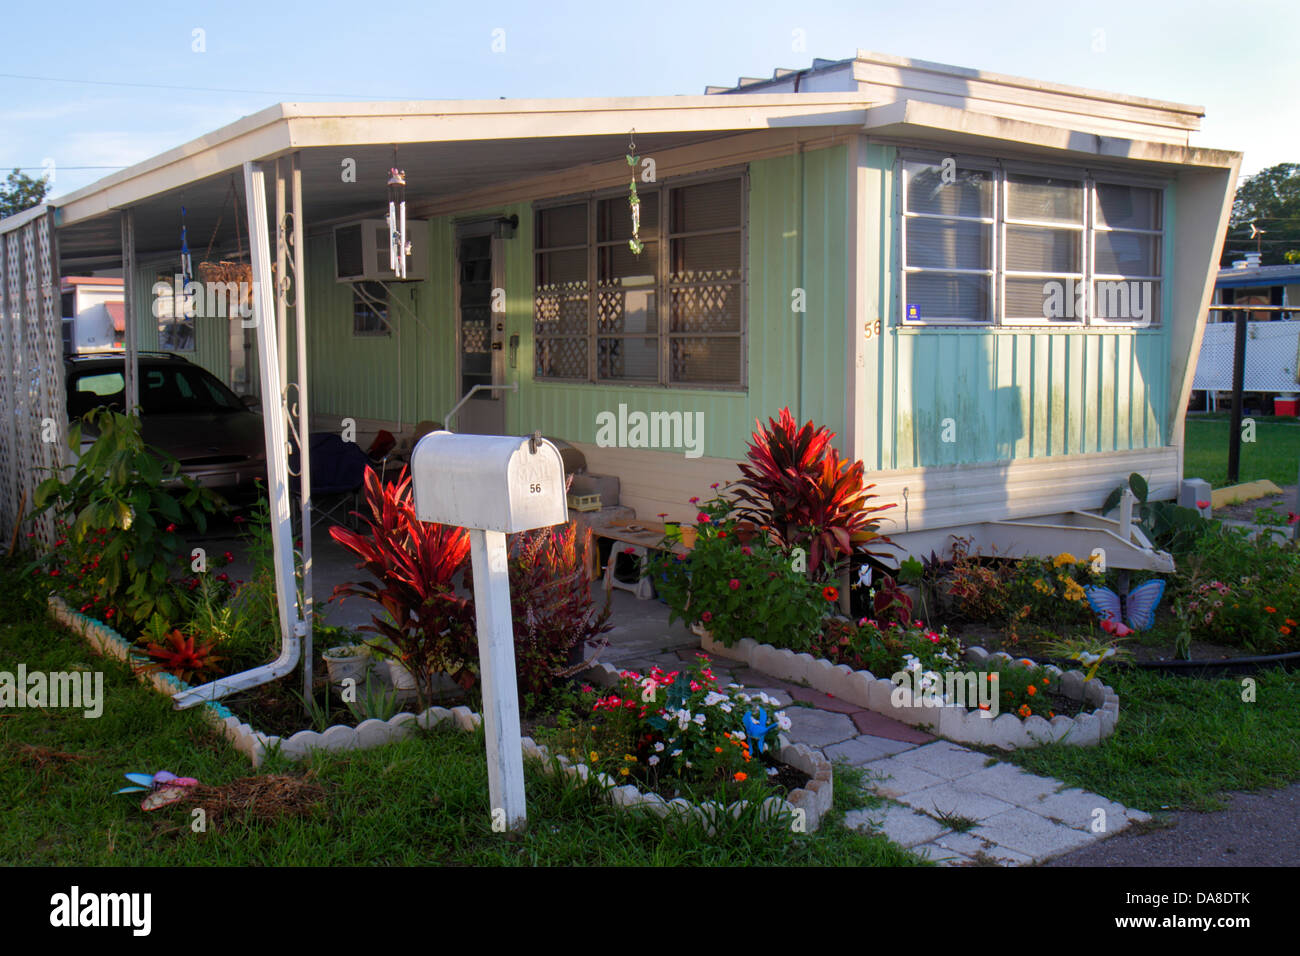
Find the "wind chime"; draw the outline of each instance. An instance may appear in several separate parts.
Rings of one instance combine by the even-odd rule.
[[[174,315],[178,318],[191,316],[193,312],[192,297],[190,285],[193,279],[192,259],[188,245],[186,220],[187,214],[186,207],[181,206],[181,241],[180,256],[181,286],[179,290],[173,289]],[[176,304],[175,300],[178,293],[180,298],[180,305]]]
[[[632,129],[629,139],[629,151],[626,156],[627,164],[633,169],[630,184],[629,204],[631,211],[633,236],[629,241],[630,250],[638,255],[643,251],[644,245],[639,239],[640,217],[640,201],[637,189],[636,178],[636,172],[640,159],[636,154],[636,149]]]
[[[396,168],[397,157],[395,148],[394,153],[394,165],[391,169],[387,185],[388,197],[388,211],[387,220],[390,236],[389,248],[390,256],[390,269],[398,279],[406,278],[406,259],[411,251],[411,244],[407,241],[406,224],[406,187],[405,172]]]

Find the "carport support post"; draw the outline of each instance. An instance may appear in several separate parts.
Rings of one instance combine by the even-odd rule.
[[[121,212],[121,235],[123,262],[124,336],[125,357],[124,362],[124,410],[127,415],[135,414],[138,406],[138,333],[135,311],[137,306],[135,233],[133,212],[129,207]]]
[[[526,810],[520,725],[505,535],[501,532],[469,528],[481,674],[491,817],[494,831],[502,824],[511,829],[521,828],[526,821]]]
[[[1241,441],[1241,435],[1245,356],[1247,344],[1247,311],[1238,310],[1233,313],[1235,325],[1231,414],[1227,471],[1227,484],[1235,484],[1239,480]]]

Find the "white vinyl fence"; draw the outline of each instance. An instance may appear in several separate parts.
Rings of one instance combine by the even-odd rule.
[[[1297,381],[1297,349],[1300,338],[1300,321],[1274,320],[1247,323],[1245,370],[1243,390],[1249,392],[1300,392],[1300,385]],[[1231,391],[1234,347],[1234,322],[1207,323],[1198,359],[1192,387],[1196,390]]]

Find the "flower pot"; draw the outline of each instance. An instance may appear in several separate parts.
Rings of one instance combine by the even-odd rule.
[[[411,673],[401,662],[394,659],[387,659],[387,663],[390,682],[393,688],[400,691],[414,691],[416,687],[416,681]]]
[[[676,522],[665,522],[665,538],[670,541],[676,542],[680,542],[682,538],[682,526]]]
[[[697,537],[697,530],[694,526],[684,525],[680,527],[681,537],[681,542],[685,548],[693,548]]]
[[[369,653],[356,651],[351,648],[341,647],[333,647],[322,653],[322,659],[326,662],[330,683],[339,684],[350,678],[356,681],[358,685],[363,684],[370,662]]]

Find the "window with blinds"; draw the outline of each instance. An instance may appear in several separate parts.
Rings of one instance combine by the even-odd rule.
[[[952,157],[900,163],[901,300],[904,322],[947,324],[1149,324],[1158,321],[1163,282],[1161,257],[1163,188],[1106,181],[1081,170],[1046,173],[1009,170],[994,161],[961,165]]]
[[[671,182],[640,191],[640,254],[631,251],[632,223],[626,190],[535,210],[535,374],[538,379],[690,387],[743,387],[743,310],[744,176],[723,179],[692,180],[675,185]]]

